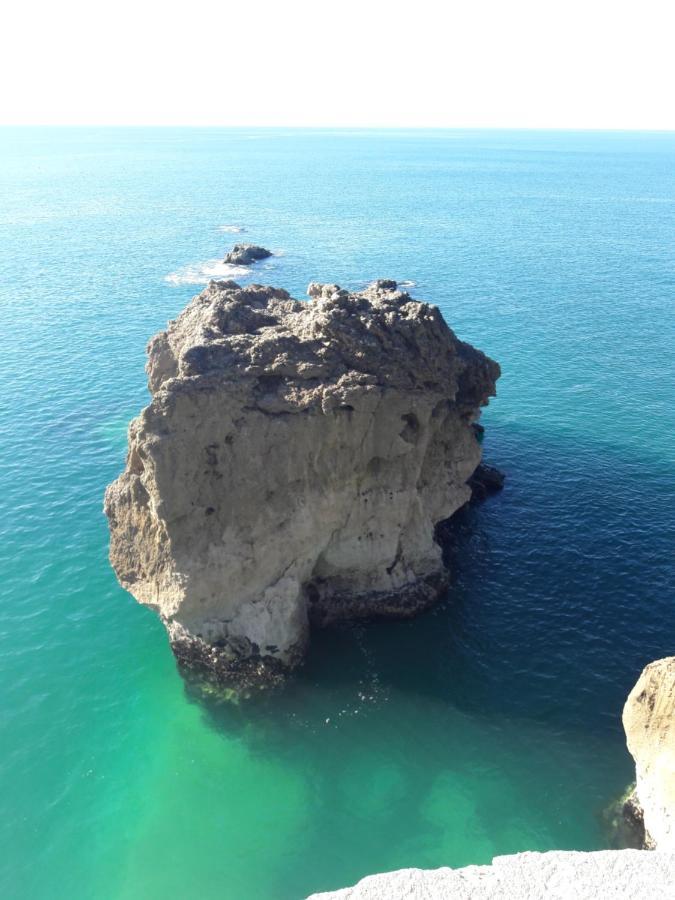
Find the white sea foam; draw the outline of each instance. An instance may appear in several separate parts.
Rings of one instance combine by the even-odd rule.
[[[251,273],[248,267],[231,265],[218,259],[188,265],[167,275],[164,280],[169,283],[177,285],[182,284],[207,284],[211,279],[224,280],[247,276]]]
[[[246,231],[246,229],[244,226],[234,225],[222,225],[217,229],[221,232],[228,233],[242,233]]]
[[[417,282],[411,280],[397,281],[397,289],[408,290],[417,286]],[[355,290],[370,286],[375,283],[375,279],[368,279],[366,280],[361,280],[353,282]]]

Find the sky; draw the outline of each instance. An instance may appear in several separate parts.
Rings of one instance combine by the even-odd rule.
[[[501,0],[405,0],[333,0],[260,0],[234,3],[229,0],[117,0],[113,4],[86,0],[6,0],[0,39],[0,124],[79,125],[155,125],[675,129],[675,3],[671,0]]]

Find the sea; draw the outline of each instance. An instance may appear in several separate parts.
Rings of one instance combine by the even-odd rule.
[[[646,662],[675,652],[675,133],[519,131],[7,128],[0,130],[0,892],[4,900],[297,900],[389,869],[487,864],[497,855],[529,850],[607,848],[615,841],[605,812],[635,776],[621,726],[622,704]],[[127,423],[147,402],[145,344],[213,277],[274,284],[303,299],[309,281],[335,282],[354,290],[377,278],[396,278],[416,298],[436,303],[455,332],[499,361],[504,372],[484,417],[484,458],[507,474],[503,493],[459,513],[449,554],[452,584],[438,607],[412,621],[363,623],[314,634],[306,663],[282,691],[240,705],[202,696],[180,677],[159,619],[119,587],[109,564],[102,492],[124,467]],[[267,262],[232,271],[221,262],[226,251],[238,240],[263,244],[275,253]]]

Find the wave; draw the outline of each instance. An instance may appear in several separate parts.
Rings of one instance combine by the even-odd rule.
[[[247,231],[246,227],[237,225],[222,225],[217,229],[221,232],[228,233],[242,233]]]
[[[250,268],[243,266],[237,266],[225,263],[221,260],[216,259],[200,263],[188,265],[165,276],[164,280],[173,285],[188,284],[207,284],[210,280],[233,279],[250,275]]]
[[[375,280],[371,278],[372,279],[360,280],[353,282],[356,291],[364,288],[375,284]],[[402,281],[397,281],[397,289],[406,290],[413,288],[417,286],[417,282],[410,280],[406,280]]]

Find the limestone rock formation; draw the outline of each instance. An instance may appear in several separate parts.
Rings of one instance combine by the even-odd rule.
[[[632,803],[633,815],[641,816],[644,824],[646,846],[675,851],[675,657],[668,657],[648,664],[629,696],[623,709],[623,722],[629,750],[635,761],[636,771],[636,788]]]
[[[245,685],[273,680],[301,659],[310,627],[349,618],[414,614],[434,601],[446,580],[439,546],[433,541],[434,525],[460,508],[471,496],[467,481],[480,462],[481,451],[472,425],[494,390],[500,367],[494,361],[454,336],[437,308],[415,300],[388,281],[353,294],[334,286],[310,286],[311,301],[296,301],[281,289],[214,281],[149,343],[147,369],[152,402],[130,425],[126,471],[107,489],[105,503],[111,534],[110,559],[122,586],[161,615],[178,659],[219,681]]]
[[[435,870],[406,869],[367,877],[351,888],[311,895],[307,900],[648,900],[665,900],[674,896],[675,874],[675,852],[650,852],[628,849],[591,852],[555,851],[542,853],[527,852],[495,858],[490,866],[469,866],[457,869],[443,868]]]
[[[272,252],[258,245],[243,243],[237,243],[229,253],[224,258],[225,263],[233,265],[242,265],[246,266],[258,261],[272,256]]]

